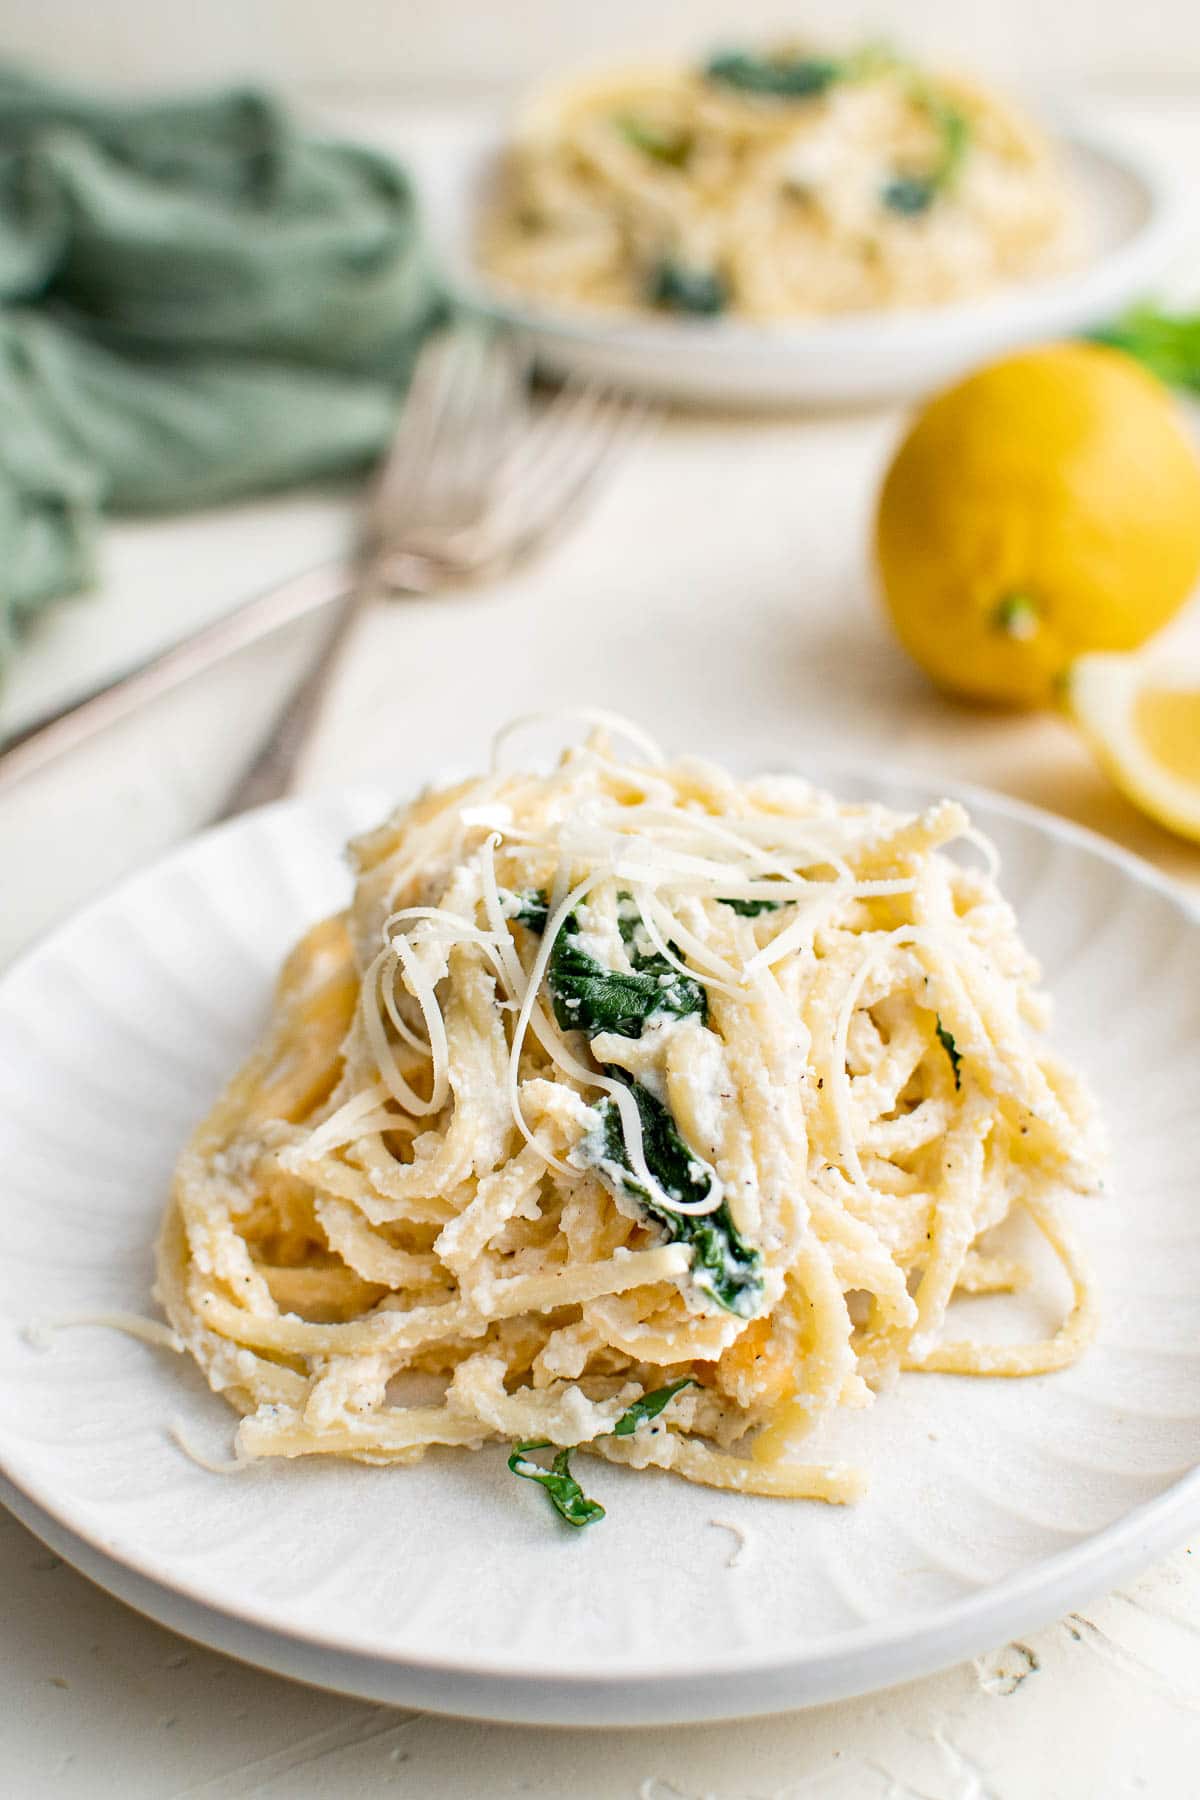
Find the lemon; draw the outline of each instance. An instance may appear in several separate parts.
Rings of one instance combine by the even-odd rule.
[[[1190,679],[1133,655],[1094,654],[1081,658],[1071,667],[1066,695],[1070,710],[1118,787],[1147,814],[1183,836],[1200,843],[1200,669]]]
[[[920,411],[890,465],[878,503],[875,545],[884,596],[898,635],[912,656],[939,685],[972,697],[1021,705],[1047,704],[1073,659],[1086,652],[1136,649],[1177,611],[1200,574],[1200,462],[1166,388],[1120,351],[1083,343],[1054,345],[1020,353],[989,365],[935,398]]]

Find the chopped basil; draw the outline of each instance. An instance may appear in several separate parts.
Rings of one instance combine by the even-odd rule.
[[[757,56],[750,53],[730,51],[713,56],[705,66],[704,75],[707,80],[752,94],[783,99],[805,99],[822,94],[845,73],[846,64],[832,59],[795,55]]]
[[[936,1022],[936,1036],[948,1055],[952,1068],[956,1090],[961,1089],[961,1074],[962,1054],[958,1051],[955,1038],[943,1025],[939,1015]]]
[[[616,117],[613,122],[620,135],[633,147],[654,160],[673,167],[682,167],[687,161],[694,145],[693,134],[685,129],[659,126],[633,115],[624,114]]]
[[[725,311],[729,303],[728,284],[717,271],[690,268],[670,258],[663,258],[651,271],[647,292],[652,304],[664,310],[700,316],[714,316]]]
[[[556,1452],[549,1470],[530,1460],[530,1452],[553,1447],[548,1440],[532,1440],[516,1444],[508,1459],[508,1468],[514,1475],[540,1483],[555,1510],[571,1526],[581,1528],[597,1522],[605,1516],[604,1507],[584,1494],[582,1489],[570,1472],[569,1461],[572,1449],[564,1447]]]
[[[684,1377],[662,1388],[645,1394],[625,1411],[612,1427],[612,1434],[618,1436],[632,1435],[640,1425],[658,1416],[676,1394],[689,1385],[694,1385],[694,1377]]]

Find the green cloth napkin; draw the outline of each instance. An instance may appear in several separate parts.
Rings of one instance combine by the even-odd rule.
[[[0,68],[0,670],[20,624],[50,598],[88,585],[104,510],[156,511],[204,504],[362,466],[386,444],[418,342],[439,306],[407,179],[393,163],[367,149],[305,138],[269,96],[248,89],[166,102],[120,103],[89,98]]]

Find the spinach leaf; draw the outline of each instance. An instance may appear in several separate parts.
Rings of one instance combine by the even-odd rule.
[[[958,1051],[955,1038],[943,1025],[939,1015],[936,1022],[936,1036],[948,1055],[952,1068],[956,1090],[961,1090],[961,1074],[962,1054]]]
[[[674,969],[662,955],[639,948],[639,915],[628,895],[618,895],[618,925],[634,972],[608,970],[579,945],[579,919],[570,914],[556,938],[547,966],[547,983],[556,1020],[562,1029],[581,1029],[591,1037],[605,1031],[639,1039],[648,1020],[663,1014],[707,1020],[707,995],[702,984]],[[754,1315],[763,1291],[760,1254],[739,1236],[724,1203],[710,1214],[692,1218],[659,1206],[631,1174],[619,1111],[609,1096],[595,1107],[600,1123],[577,1147],[586,1161],[599,1168],[607,1181],[638,1201],[672,1240],[693,1246],[692,1281],[721,1307],[745,1318]],[[711,1175],[680,1134],[669,1110],[621,1067],[601,1064],[606,1074],[628,1086],[638,1107],[646,1165],[665,1194],[681,1202],[702,1198],[711,1188]],[[543,894],[519,895],[523,910],[513,914],[538,932],[545,930],[547,910]]]
[[[632,146],[654,160],[672,167],[682,167],[687,161],[695,144],[693,134],[685,129],[658,126],[635,115],[618,115],[613,122],[618,132]]]
[[[569,1460],[575,1446],[558,1449],[548,1470],[531,1459],[532,1452],[553,1447],[549,1440],[531,1440],[515,1444],[508,1458],[508,1468],[514,1475],[540,1483],[554,1508],[569,1525],[581,1529],[606,1517],[606,1508],[586,1495],[570,1472]],[[662,1388],[643,1395],[618,1418],[612,1429],[612,1436],[630,1436],[641,1425],[657,1417],[676,1394],[689,1385],[695,1385],[693,1377],[684,1377]]]
[[[651,271],[647,289],[647,297],[653,305],[664,310],[700,316],[714,316],[725,311],[729,303],[728,284],[716,270],[690,268],[666,256]]]
[[[766,912],[780,909],[791,902],[766,899],[743,899],[719,897],[718,903],[729,907],[742,917],[756,917]]]
[[[882,203],[891,210],[902,215],[916,215],[925,211],[931,206],[936,194],[936,187],[932,177],[899,175],[891,179],[882,190]]]
[[[1114,322],[1089,334],[1093,340],[1127,352],[1169,385],[1200,391],[1200,312],[1172,314],[1152,303],[1144,303],[1130,309]]]
[[[845,64],[832,59],[793,55],[757,56],[749,53],[732,51],[714,55],[705,66],[704,75],[707,80],[749,93],[783,99],[805,99],[822,94],[845,73]]]
[[[658,1416],[677,1393],[687,1386],[695,1384],[693,1377],[684,1377],[662,1388],[643,1395],[628,1408],[615,1423],[612,1429],[612,1435],[623,1436],[632,1435],[640,1425]]]
[[[515,907],[508,915],[513,919],[540,935],[544,932],[548,917],[548,900],[545,892],[530,889],[516,894],[507,894],[503,897],[511,904],[515,902]]]
[[[637,949],[637,914],[626,896],[620,896],[618,925],[634,968],[632,973],[607,969],[578,943],[580,925],[574,914],[566,918],[556,940],[547,967],[547,979],[556,1020],[562,1029],[581,1029],[592,1035],[605,1031],[638,1039],[649,1018],[662,1014],[684,1017],[694,1014],[704,1023],[707,1017],[707,996],[702,984],[680,973],[662,955]],[[539,933],[544,932],[548,913],[546,895],[533,891],[517,896],[521,909],[510,915]]]
[[[596,1523],[606,1515],[604,1507],[584,1494],[582,1489],[570,1472],[569,1463],[571,1448],[558,1449],[549,1470],[530,1460],[533,1451],[552,1447],[548,1440],[530,1440],[515,1445],[508,1459],[508,1468],[514,1475],[540,1483],[554,1508],[569,1525],[580,1528]]]
[[[705,1216],[682,1214],[661,1206],[631,1172],[619,1110],[611,1097],[606,1097],[595,1107],[600,1123],[577,1147],[584,1159],[600,1168],[608,1181],[639,1202],[664,1230],[668,1241],[685,1243],[694,1249],[690,1275],[694,1284],[720,1307],[741,1317],[753,1317],[763,1292],[760,1254],[738,1234],[725,1202]],[[669,1109],[619,1067],[609,1065],[605,1072],[628,1085],[638,1110],[646,1165],[659,1186],[673,1200],[690,1203],[702,1198],[711,1188],[711,1176],[679,1133]]]
[[[578,945],[577,930],[568,919],[556,939],[546,971],[555,1017],[561,1029],[582,1029],[592,1036],[604,1031],[638,1039],[649,1019],[662,1014],[706,1017],[707,999],[702,985],[678,974],[664,962],[662,971],[625,972],[609,970]]]
[[[898,174],[885,185],[881,197],[883,204],[898,213],[912,216],[925,211],[942,194],[952,186],[959,172],[970,141],[970,127],[966,116],[942,99],[922,82],[915,80],[911,90],[912,98],[928,116],[939,136],[939,148],[932,168],[923,174]]]
[[[619,1037],[640,1037],[647,1021],[659,1013],[672,1013],[679,1020],[694,1012],[703,1024],[709,1015],[709,1000],[701,983],[683,975],[658,953],[637,948],[637,924],[640,918],[628,895],[619,895],[617,925],[634,969],[632,975],[619,968],[606,968],[579,943],[579,921],[574,913],[564,920],[545,972],[556,1019],[562,1031],[585,1031],[593,1037],[599,1031],[615,1031]],[[543,932],[549,916],[547,897],[532,887],[522,894],[505,896],[517,908],[508,915],[530,931]]]
[[[655,949],[647,934],[640,911],[632,896],[618,893],[618,929],[629,960],[639,975],[655,976],[663,992],[670,992],[677,982],[683,990],[678,998],[687,1004],[672,1005],[666,1009],[684,1016],[693,1011],[700,1014],[702,1024],[707,1018],[707,994],[702,984],[685,975],[665,956]],[[676,944],[667,944],[676,961],[682,960]]]
[[[941,185],[948,185],[957,177],[970,144],[971,130],[968,119],[955,108],[932,99],[929,104],[942,139],[942,147],[938,174]]]

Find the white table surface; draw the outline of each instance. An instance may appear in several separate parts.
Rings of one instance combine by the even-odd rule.
[[[275,1795],[460,1800],[517,1794],[550,1800],[1038,1800],[1196,1793],[1200,1736],[1200,1571],[1187,1548],[1087,1611],[973,1663],[888,1694],[753,1724],[609,1734],[501,1728],[391,1710],[301,1688],[190,1645],[140,1618],[56,1560],[12,1518],[0,1513],[0,1794],[87,1800]],[[872,595],[864,547],[874,485],[899,425],[898,415],[861,412],[786,421],[674,417],[628,462],[583,526],[545,558],[484,592],[399,604],[370,621],[356,645],[313,758],[316,781],[383,780],[399,793],[436,768],[478,760],[493,727],[509,715],[551,704],[598,703],[631,713],[676,746],[749,756],[823,746],[1001,788],[1101,830],[1200,892],[1200,855],[1139,818],[1106,784],[1068,726],[1057,719],[980,714],[933,695],[890,640]],[[0,800],[0,962],[95,893],[203,825],[316,642],[311,623],[280,635]],[[124,522],[109,531],[100,590],[54,610],[27,645],[0,699],[0,734],[255,589],[337,550],[352,527],[352,497],[331,489],[172,521]],[[1107,121],[1163,153],[1200,163],[1200,102],[1108,107]],[[410,122],[376,110],[355,121],[382,141],[402,141]],[[1172,635],[1200,662],[1200,605]]]

